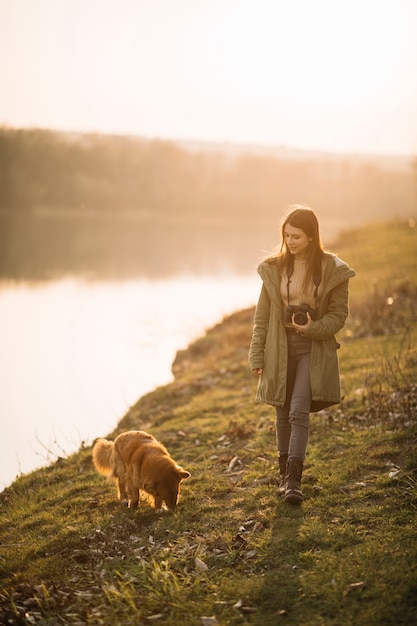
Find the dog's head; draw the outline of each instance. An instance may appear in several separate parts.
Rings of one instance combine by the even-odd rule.
[[[180,489],[180,482],[190,477],[190,473],[179,466],[175,465],[166,469],[163,474],[160,475],[151,480],[146,481],[143,489],[154,497],[155,510],[160,510],[164,501],[168,509],[174,510],[176,506]]]

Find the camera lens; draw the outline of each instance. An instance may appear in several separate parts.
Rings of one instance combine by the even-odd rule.
[[[299,311],[294,314],[294,322],[299,325],[305,325],[307,322],[308,321],[305,312],[301,311]]]

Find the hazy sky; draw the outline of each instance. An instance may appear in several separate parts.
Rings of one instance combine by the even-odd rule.
[[[38,126],[68,130],[129,133],[150,137],[253,143],[335,151],[417,154],[417,0],[0,0],[0,123],[12,126]]]

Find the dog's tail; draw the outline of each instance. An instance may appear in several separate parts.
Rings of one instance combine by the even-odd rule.
[[[105,439],[99,439],[93,447],[92,452],[92,456],[94,465],[96,469],[99,473],[110,477],[112,473],[111,457],[113,449],[113,442]]]

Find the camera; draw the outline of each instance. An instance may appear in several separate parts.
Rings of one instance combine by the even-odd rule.
[[[315,320],[315,310],[311,308],[308,304],[302,304],[295,306],[291,305],[286,308],[285,315],[285,323],[290,324],[294,321],[295,324],[302,326],[308,322],[307,313],[309,313],[311,319]]]

